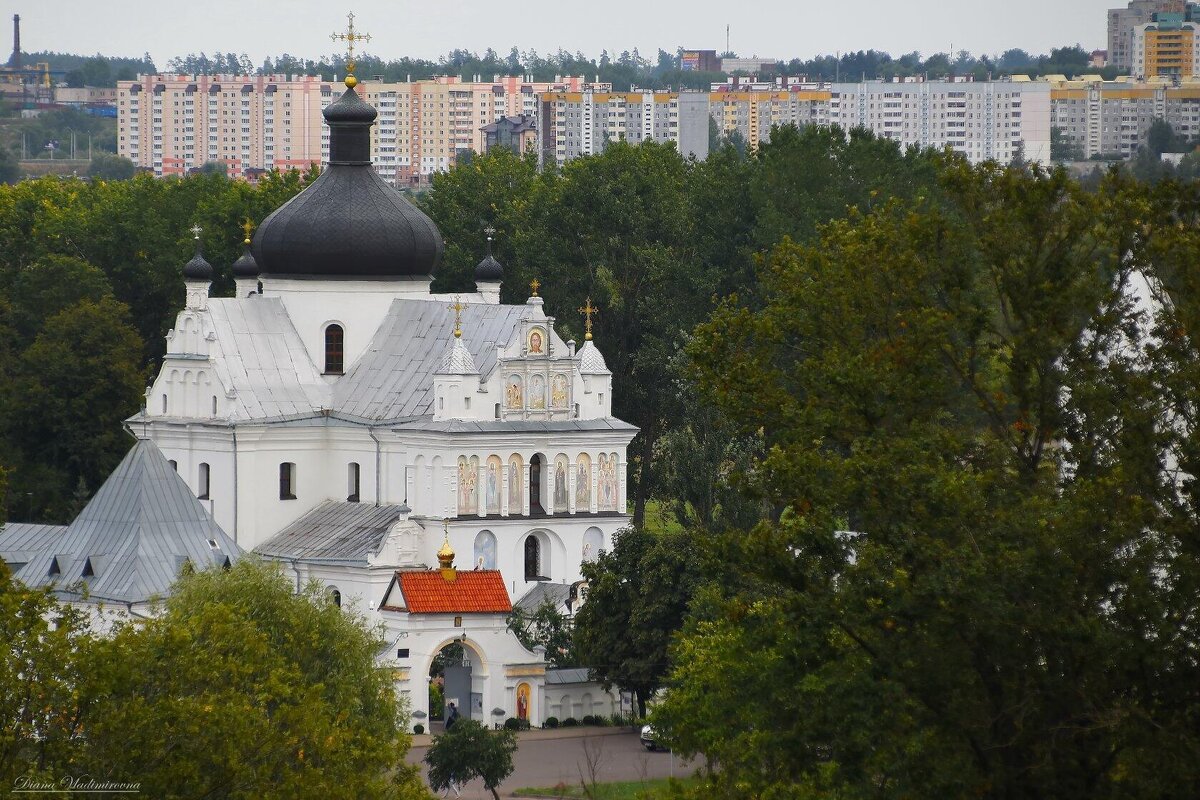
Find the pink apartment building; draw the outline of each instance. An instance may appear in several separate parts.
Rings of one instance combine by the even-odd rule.
[[[249,177],[264,169],[304,168],[328,160],[328,129],[322,124],[321,109],[336,98],[332,82],[314,76],[152,75],[117,84],[118,152],[158,175],[181,175],[210,162],[224,163],[230,176]],[[428,80],[396,83],[362,80],[358,89],[380,114],[372,132],[372,158],[381,176],[396,185],[418,185],[453,165],[461,151],[484,151],[483,127],[504,116],[536,115],[541,92],[554,91],[610,90],[607,85],[587,83],[581,76],[537,83],[520,76],[495,76],[492,81],[465,81],[455,76],[443,76]]]

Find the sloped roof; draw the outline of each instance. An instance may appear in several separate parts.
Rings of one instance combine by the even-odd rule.
[[[483,570],[457,571],[455,580],[447,580],[438,569],[417,571],[398,571],[393,582],[402,594],[404,604],[403,609],[411,613],[444,613],[453,614],[476,613],[509,613],[513,608],[501,574],[498,570]],[[395,604],[391,603],[392,610],[400,610]],[[389,589],[388,596],[394,599],[394,594]]]
[[[186,559],[199,570],[237,560],[242,550],[218,526],[151,440],[139,440],[61,537],[46,539],[43,549],[16,573],[16,577],[28,586],[56,585],[63,594],[78,595],[85,584],[90,599],[136,603],[167,594]],[[90,563],[91,577],[82,578]]]
[[[302,560],[322,560],[348,562],[366,562],[368,556],[379,552],[385,535],[402,514],[402,505],[375,505],[341,501],[326,501],[257,547],[255,551],[263,555]]]
[[[453,342],[454,318],[441,300],[398,299],[394,301],[366,352],[334,386],[332,408],[345,414],[375,420],[395,420],[432,414],[433,376]],[[496,364],[496,344],[509,342],[521,318],[529,310],[523,305],[466,304],[462,312],[462,341],[480,374],[489,375]]]
[[[47,525],[31,523],[8,523],[0,527],[0,558],[16,569],[19,565],[23,565],[62,537],[68,526],[58,525]]]
[[[214,362],[222,384],[235,390],[235,418],[246,419],[274,418],[313,413],[329,406],[330,391],[313,363],[280,298],[255,295],[247,298],[210,298],[208,308],[216,336]]]
[[[569,598],[571,586],[567,584],[544,582],[539,582],[517,601],[516,607],[529,612],[536,611],[544,602],[549,601],[558,609],[562,608]]]
[[[579,684],[592,682],[587,668],[562,668],[558,669],[547,669],[545,673],[545,683],[549,685]]]

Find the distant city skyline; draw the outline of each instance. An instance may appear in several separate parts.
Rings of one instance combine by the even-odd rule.
[[[22,15],[22,49],[137,57],[147,51],[161,70],[172,57],[201,52],[245,52],[255,64],[284,53],[311,59],[340,52],[329,34],[344,29],[347,11],[355,11],[357,27],[373,36],[361,51],[391,61],[405,56],[434,60],[458,47],[481,53],[490,47],[504,56],[512,46],[546,55],[561,49],[595,58],[606,48],[612,56],[636,48],[652,62],[661,48],[673,53],[677,46],[724,50],[726,23],[731,25],[730,46],[738,55],[788,59],[870,49],[886,51],[895,56],[918,50],[922,55],[963,50],[991,56],[1013,47],[1037,53],[1076,42],[1089,51],[1106,47],[1106,9],[1123,4],[1109,0],[1012,0],[1002,6],[981,0],[962,0],[949,11],[943,0],[910,0],[904,3],[864,0],[851,7],[823,3],[768,0],[746,14],[742,8],[703,0],[653,3],[610,0],[599,13],[574,4],[529,0],[519,12],[496,13],[496,6],[476,0],[446,0],[429,10],[419,4],[361,0],[344,7],[312,0],[221,0],[159,11],[133,0],[109,0],[105,3],[71,1],[55,4],[7,4],[5,20]]]

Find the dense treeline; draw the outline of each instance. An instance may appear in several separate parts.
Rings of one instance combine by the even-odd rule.
[[[303,187],[303,175],[271,174],[256,187],[217,175],[201,175],[182,180],[159,180],[145,175],[126,181],[40,179],[0,188],[0,464],[10,467],[10,520],[69,521],[129,448],[121,421],[138,409],[144,387],[164,349],[164,336],[184,298],[181,267],[191,255],[190,226],[200,224],[206,253],[217,270],[213,291],[229,294],[233,285],[229,267],[240,252],[242,218],[260,219]]]
[[[435,60],[407,57],[388,59],[365,52],[357,58],[358,75],[379,76],[388,81],[427,79],[439,75],[482,76],[486,81],[494,75],[532,75],[536,81],[552,81],[555,76],[580,75],[611,83],[619,91],[634,87],[703,90],[727,77],[723,72],[691,72],[680,70],[681,47],[672,52],[660,48],[652,59],[642,55],[636,48],[618,53],[605,50],[597,57],[561,50],[546,55],[512,46],[506,54],[489,48],[482,54],[460,47]],[[950,75],[971,76],[978,80],[1018,73],[1031,75],[1101,73],[1110,78],[1118,73],[1112,68],[1098,70],[1089,66],[1090,55],[1078,45],[1051,49],[1049,54],[1034,55],[1016,47],[1000,54],[936,53],[923,57],[917,51],[894,57],[885,51],[869,50],[778,61],[773,67],[776,74],[808,77],[813,80],[848,81],[914,76],[938,78]],[[331,76],[345,73],[345,57],[337,54],[308,59],[285,53],[256,63],[245,53],[202,52],[173,57],[165,64],[168,71],[189,74],[294,74]],[[152,74],[157,70],[148,54],[141,59],[49,53],[25,54],[27,61],[47,61],[52,69],[64,71],[67,86],[114,86],[116,81],[132,79],[137,73]]]

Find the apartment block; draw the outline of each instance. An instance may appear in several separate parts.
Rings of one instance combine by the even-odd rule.
[[[1178,0],[1130,0],[1125,8],[1110,9],[1107,14],[1108,28],[1108,63],[1122,70],[1131,70],[1133,63],[1134,41],[1135,28],[1151,21],[1155,13],[1169,11],[1182,5]]]
[[[634,91],[622,93],[607,91],[555,91],[542,93],[539,124],[541,140],[540,158],[543,164],[553,163],[560,166],[575,158],[602,152],[608,142],[621,140],[636,144],[643,141],[674,142],[682,154],[704,159],[708,151],[708,94],[700,92]]]
[[[1018,77],[1012,79],[986,82],[956,81],[932,81],[840,83],[831,85],[830,122],[846,128],[864,127],[905,147],[938,148],[948,147],[965,155],[972,164],[992,160],[1008,162],[1021,152],[1027,161],[1045,164],[1050,163],[1051,94],[1049,84]]]
[[[222,162],[231,174],[242,176],[256,169],[306,167],[321,160],[321,95],[330,93],[330,83],[308,76],[154,75],[117,83],[118,153],[158,175],[181,175],[208,162]]]
[[[1170,77],[1179,78],[1189,78],[1200,73],[1200,9],[1190,5],[1186,12],[1175,13],[1159,12],[1152,15],[1152,21],[1135,26],[1133,33],[1131,75],[1137,78]],[[1191,15],[1196,11],[1196,19]]]
[[[340,83],[310,76],[215,76],[155,75],[118,83],[118,152],[158,175],[183,174],[208,162],[223,162],[231,175],[250,176],[257,170],[308,166],[329,160],[329,133],[320,112],[341,93]],[[396,185],[419,185],[452,166],[461,152],[484,150],[485,138],[482,128],[503,117],[536,116],[542,92],[608,90],[609,84],[591,84],[581,77],[570,77],[536,83],[520,76],[496,76],[490,81],[465,81],[454,75],[429,80],[391,83],[363,79],[358,89],[379,113],[372,131],[372,158],[381,176]]]
[[[1079,146],[1085,159],[1101,155],[1131,157],[1146,143],[1149,128],[1155,119],[1165,119],[1177,133],[1189,139],[1200,137],[1200,81],[1103,81],[1097,76],[1084,76],[1076,80],[1068,81],[1064,79],[1053,82],[1051,92],[1053,112],[1052,125],[1069,141]]]

